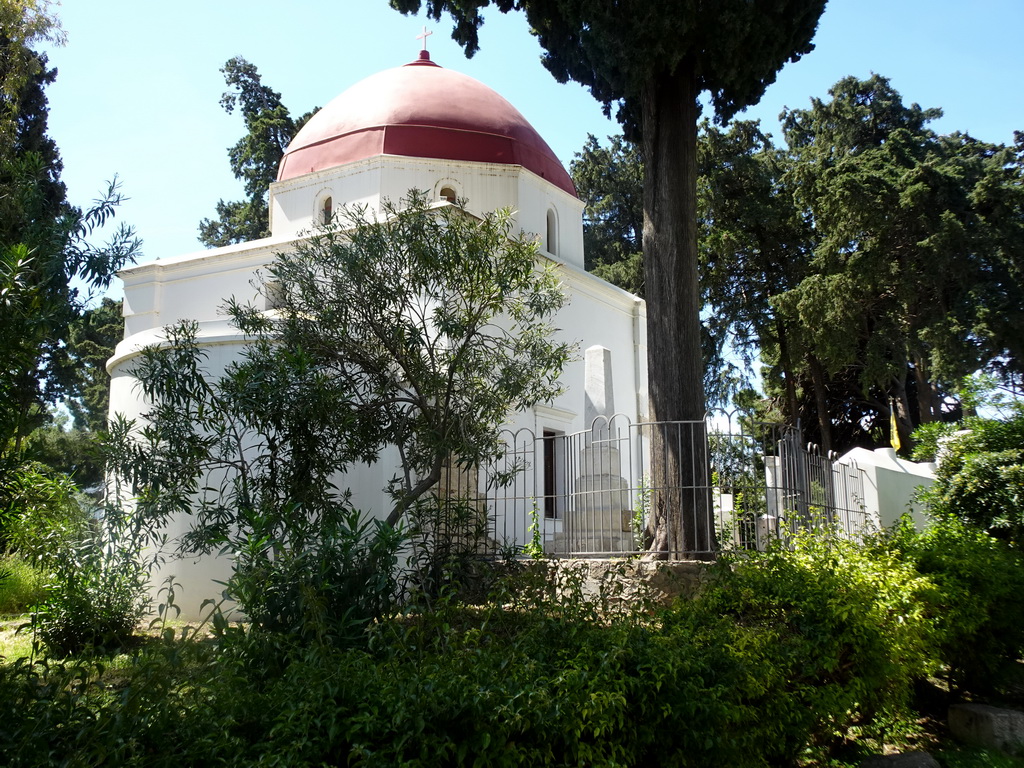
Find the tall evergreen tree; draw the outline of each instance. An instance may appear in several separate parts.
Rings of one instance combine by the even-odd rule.
[[[199,225],[199,240],[208,247],[215,247],[257,239],[269,235],[268,193],[270,184],[276,179],[279,164],[290,141],[316,109],[294,121],[281,101],[281,95],[264,84],[256,66],[241,57],[232,57],[221,70],[229,90],[222,95],[221,105],[230,115],[237,109],[243,119],[247,132],[228,152],[232,172],[244,185],[246,199],[238,201],[217,201],[217,219],[204,219]]]
[[[0,206],[0,325],[3,329],[0,346],[0,472],[17,464],[26,436],[48,418],[45,405],[58,401],[67,390],[71,375],[66,346],[70,326],[79,315],[87,297],[83,293],[105,288],[118,268],[137,254],[140,245],[132,230],[122,225],[104,246],[89,245],[89,237],[109,221],[120,199],[115,181],[92,207],[84,212],[70,205],[60,178],[61,162],[54,142],[46,135],[47,107],[45,88],[57,74],[48,68],[45,55],[35,53],[27,46],[38,39],[30,30],[42,24],[34,3],[4,4],[0,18],[0,46],[5,50],[0,66]],[[72,288],[74,281],[86,288]]]
[[[608,147],[603,145],[592,134],[569,166],[578,196],[585,203],[584,218],[584,248],[586,268],[601,277],[642,297],[644,293],[642,249],[643,217],[643,165],[639,148],[621,136],[609,137]]]
[[[1024,186],[1020,146],[1006,147],[984,143],[962,134],[936,135],[927,125],[940,112],[906,104],[884,77],[845,78],[832,89],[829,100],[812,100],[811,109],[787,112],[786,145],[779,147],[755,123],[735,122],[726,131],[705,123],[698,139],[701,283],[706,333],[715,342],[704,350],[710,370],[719,367],[713,352],[726,342],[750,365],[760,362],[766,395],[765,408],[802,427],[804,441],[819,444],[825,451],[889,445],[890,406],[895,407],[903,446],[914,426],[955,417],[959,407],[953,396],[960,378],[985,367],[1012,384],[1022,371],[1020,326],[1024,323]],[[629,179],[619,141],[597,151],[589,141],[573,170],[585,169],[587,203],[607,207],[630,198]],[[628,259],[599,268],[613,279],[632,272]],[[629,250],[629,238],[620,238],[618,247],[601,249],[602,258],[610,261]],[[587,227],[604,227],[604,218],[588,216]]]
[[[757,122],[737,121],[724,131],[705,122],[699,141],[700,174],[699,183],[701,285],[708,333],[720,354],[710,363],[721,366],[725,350],[739,356],[745,369],[751,371],[767,347],[773,352],[770,368],[765,375],[782,383],[786,412],[795,413],[798,392],[793,372],[801,347],[799,329],[786,322],[773,307],[771,297],[798,284],[806,273],[812,236],[806,219],[802,216],[785,181],[791,162],[787,154],[774,146],[769,135],[762,132]]]
[[[106,363],[113,354],[115,346],[124,336],[124,320],[122,314],[122,302],[104,298],[100,304],[87,310],[71,324],[67,347],[75,375],[70,390],[69,408],[73,416],[75,428],[92,432],[105,430],[109,408],[110,378],[106,370]]]
[[[613,104],[628,136],[641,138],[645,171],[643,245],[648,323],[649,400],[653,420],[702,422],[705,414],[697,257],[696,142],[700,93],[708,92],[717,117],[723,121],[758,100],[784,64],[807,53],[826,0],[721,0],[713,4],[696,0],[626,0],[614,4],[599,0],[494,0],[499,11],[522,10],[545,51],[544,64],[560,83],[571,79],[588,87],[609,112]],[[690,503],[670,488],[707,486],[710,479],[700,437],[655,443],[655,454],[664,457],[653,478],[652,549],[661,552],[709,552],[716,549],[709,498],[697,493]],[[447,11],[455,21],[453,36],[471,56],[477,49],[483,10],[492,0],[426,0],[427,13],[436,20]],[[422,0],[391,0],[392,6],[405,13],[419,12]]]
[[[841,444],[833,439],[829,395],[834,377],[855,384],[875,418],[866,419],[866,429],[888,422],[891,402],[903,445],[915,426],[945,417],[945,396],[961,378],[1002,359],[1018,366],[1013,349],[1019,334],[1006,333],[1002,320],[992,321],[992,315],[1015,311],[1010,296],[1020,296],[1020,224],[1024,210],[1020,173],[1011,150],[958,134],[939,136],[926,125],[942,111],[906,104],[884,77],[844,78],[830,90],[830,101],[812,100],[812,108],[784,113],[784,134],[794,159],[789,185],[807,220],[813,223],[814,248],[809,276],[773,300],[778,311],[804,331],[806,376],[814,398],[821,446],[827,450]]]

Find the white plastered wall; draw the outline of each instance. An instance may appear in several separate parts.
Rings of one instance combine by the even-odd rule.
[[[646,411],[646,340],[644,304],[634,296],[583,271],[582,202],[519,166],[384,156],[272,185],[271,194],[272,237],[257,241],[185,255],[124,270],[126,336],[107,365],[111,376],[111,412],[139,419],[146,410],[131,370],[140,348],[161,341],[163,327],[182,320],[198,321],[199,342],[209,351],[209,370],[215,375],[244,351],[244,341],[220,311],[229,296],[244,302],[258,299],[253,282],[259,270],[311,229],[324,195],[331,195],[335,212],[348,203],[366,204],[374,209],[384,197],[398,201],[411,187],[438,194],[441,182],[452,182],[472,213],[479,215],[503,206],[514,210],[517,228],[544,240],[548,209],[556,208],[558,223],[558,254],[541,254],[542,264],[553,264],[570,300],[554,320],[561,339],[578,344],[579,354],[562,372],[564,391],[554,402],[527,413],[510,414],[509,427],[537,432],[554,417],[560,432],[582,431],[584,406],[582,349],[598,344],[612,350],[617,410],[636,422]],[[224,580],[230,573],[230,562],[222,558],[170,560],[154,575],[154,587],[171,574],[182,588],[177,597],[185,618],[196,618],[202,601],[220,594],[214,579]],[[397,457],[385,454],[372,466],[353,468],[340,485],[352,489],[354,506],[383,518],[390,508],[385,488],[397,469]],[[170,539],[180,536],[191,522],[185,517],[172,522],[167,532]]]
[[[273,239],[281,241],[303,236],[314,227],[322,198],[331,195],[335,213],[345,206],[364,206],[377,211],[383,199],[398,203],[413,187],[436,196],[444,182],[452,182],[460,197],[467,200],[467,211],[479,215],[504,207],[513,209],[516,229],[537,237],[543,244],[547,226],[547,211],[553,208],[557,213],[559,246],[555,259],[583,268],[582,202],[520,166],[382,155],[271,185],[270,205]]]
[[[915,500],[918,491],[933,484],[935,467],[932,463],[917,463],[899,458],[893,448],[879,448],[872,451],[856,447],[839,458],[840,463],[854,464],[864,472],[864,509],[876,525],[882,528],[892,526],[904,513],[909,513],[918,529],[925,527],[924,505]]]

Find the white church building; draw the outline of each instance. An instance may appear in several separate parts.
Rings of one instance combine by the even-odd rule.
[[[646,321],[644,301],[584,271],[583,208],[570,177],[547,144],[516,108],[485,84],[434,63],[425,50],[414,62],[375,74],[350,87],[322,109],[297,134],[282,158],[276,183],[269,188],[270,237],[146,263],[123,270],[125,336],[107,365],[111,378],[111,412],[138,419],[146,409],[131,371],[142,348],[162,341],[163,328],[183,320],[195,320],[212,371],[239,357],[246,342],[220,311],[227,297],[256,302],[256,273],[294,245],[343,206],[360,205],[379,210],[383,200],[399,201],[413,188],[426,191],[440,204],[464,200],[467,211],[479,215],[504,207],[514,210],[515,228],[538,237],[541,261],[554,264],[570,303],[555,318],[563,340],[578,344],[580,354],[562,371],[563,394],[553,402],[509,416],[509,428],[539,437],[574,433],[589,428],[595,416],[617,413],[636,424],[646,413]],[[171,573],[186,588],[186,615],[191,603],[213,595],[210,579],[226,577],[226,563],[169,560],[154,578],[156,585]],[[395,469],[382,461],[353,476],[353,500],[361,510],[384,517],[391,504],[384,490]],[[544,496],[568,498],[564,485],[579,482],[565,466],[577,463],[560,459],[559,468],[546,466]],[[546,535],[557,535],[572,505],[551,503],[544,510]],[[538,439],[533,463],[539,468],[556,460]],[[628,459],[608,452],[582,461],[624,462]],[[171,539],[183,532],[189,520],[179,520],[167,531]]]

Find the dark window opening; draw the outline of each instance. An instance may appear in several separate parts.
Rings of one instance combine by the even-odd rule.
[[[558,466],[558,460],[561,450],[558,439],[563,434],[549,429],[544,429],[542,434],[543,456],[543,509],[545,518],[552,519],[559,517],[560,513],[559,505],[561,472]]]

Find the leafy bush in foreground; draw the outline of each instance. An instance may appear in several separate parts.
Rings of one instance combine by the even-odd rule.
[[[923,533],[915,532],[907,521],[893,532],[892,545],[902,560],[929,580],[933,587],[923,594],[924,609],[935,627],[934,646],[953,687],[984,691],[996,682],[1001,666],[1024,655],[1024,556],[1006,542],[950,516],[937,518]]]
[[[792,551],[778,549],[741,560],[725,571],[694,605],[708,623],[717,615],[732,621],[742,637],[759,637],[758,651],[766,655],[752,660],[762,667],[763,704],[757,708],[777,722],[774,738],[763,745],[766,754],[791,762],[807,745],[825,749],[838,745],[849,728],[856,725],[861,735],[881,740],[908,720],[913,681],[931,672],[937,664],[931,650],[931,625],[924,619],[921,598],[930,586],[916,571],[873,542],[870,547],[844,541],[806,537],[795,540]]]
[[[74,534],[53,539],[51,552],[41,561],[50,578],[43,600],[36,607],[32,619],[32,627],[51,653],[59,657],[81,653],[89,648],[112,651],[130,646],[140,621],[148,612],[149,563],[142,556],[149,539],[137,533],[138,522],[121,510],[108,508],[103,517]]]
[[[797,539],[792,550],[752,553],[720,567],[699,598],[656,611],[642,601],[628,602],[606,582],[594,600],[571,569],[555,587],[536,570],[515,576],[517,589],[503,592],[485,606],[469,607],[440,599],[429,612],[362,623],[362,639],[356,646],[344,635],[227,628],[212,645],[160,643],[143,651],[114,685],[95,667],[68,662],[0,667],[0,763],[15,765],[162,765],[359,766],[708,766],[755,768],[831,758],[854,736],[869,745],[898,735],[910,716],[912,683],[944,664],[958,674],[1018,649],[1010,624],[1018,611],[1002,617],[993,608],[1012,597],[1002,591],[998,574],[1017,567],[1008,545],[967,528],[949,526],[921,535],[907,528],[865,544]]]
[[[1024,402],[1012,404],[1010,417],[1005,419],[970,418],[963,422],[960,432],[952,424],[921,431],[922,446],[914,455],[923,458],[939,458],[935,484],[923,494],[932,514],[938,517],[951,516],[1020,546],[1024,546]]]

